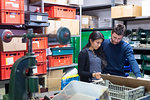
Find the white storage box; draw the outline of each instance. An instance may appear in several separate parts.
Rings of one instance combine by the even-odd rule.
[[[105,95],[106,98],[110,98],[107,96],[109,96],[108,91],[107,93],[108,89],[106,86],[102,86],[90,83],[83,82],[79,81],[73,81],[69,83],[63,90],[64,91],[62,91],[51,100],[95,100],[100,98],[101,97],[103,96],[101,95]],[[110,100],[108,99],[103,99],[106,100]]]

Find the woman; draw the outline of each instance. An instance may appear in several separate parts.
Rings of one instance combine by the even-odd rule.
[[[104,37],[103,34],[98,31],[94,31],[90,34],[89,39],[89,40],[87,44],[79,54],[78,59],[78,71],[80,78],[81,81],[88,82],[92,82],[92,80],[100,79],[101,76],[100,76],[102,69],[106,66],[106,62],[105,57],[103,51],[101,47],[101,43],[104,41]]]

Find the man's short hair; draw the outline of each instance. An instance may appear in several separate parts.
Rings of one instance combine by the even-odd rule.
[[[125,29],[126,31],[125,25],[119,24],[115,26],[112,30],[112,34],[115,33],[118,35],[125,35]]]

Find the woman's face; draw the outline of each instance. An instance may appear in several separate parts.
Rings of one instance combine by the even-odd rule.
[[[102,42],[103,42],[103,39],[99,39],[92,41],[90,38],[91,47],[95,50],[96,50],[100,47]]]

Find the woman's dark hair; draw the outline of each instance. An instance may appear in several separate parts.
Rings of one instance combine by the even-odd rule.
[[[93,41],[98,39],[102,39],[104,42],[104,37],[102,33],[98,31],[94,31],[90,34],[88,42],[84,48],[82,49],[87,48],[89,48],[91,46],[90,39]],[[101,58],[102,62],[102,70],[107,64],[106,60],[103,49],[102,50],[102,46],[101,46],[96,50],[94,50],[95,54],[97,54],[97,56],[99,56]]]

